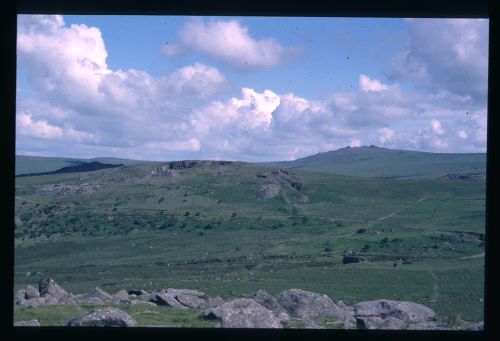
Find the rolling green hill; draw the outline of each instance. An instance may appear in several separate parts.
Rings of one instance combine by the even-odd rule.
[[[121,289],[193,288],[226,298],[252,293],[260,289],[275,293],[288,288],[298,288],[327,294],[334,299],[349,303],[382,298],[415,301],[431,307],[441,316],[478,320],[483,319],[485,180],[414,179],[400,180],[350,176],[294,170],[288,171],[242,162],[207,161],[183,161],[139,164],[82,173],[57,174],[16,178],[15,217],[15,290],[44,277],[53,277],[70,291],[77,293],[87,291],[97,286],[111,292]],[[355,264],[342,264],[344,254],[356,254],[365,260]]]
[[[127,165],[143,163],[148,161],[141,161],[108,157],[95,158],[89,159],[68,158],[58,157],[42,157],[36,156],[16,155],[15,175],[36,173],[49,172],[57,170],[61,168],[76,165],[82,162],[90,162],[95,161],[110,164],[122,164]]]
[[[396,150],[372,146],[364,147],[347,147],[332,151],[317,154],[292,161],[264,163],[264,165],[294,170],[304,170],[337,174],[370,177],[415,178],[437,178],[448,174],[465,173],[486,173],[486,153],[433,153],[403,150]]]

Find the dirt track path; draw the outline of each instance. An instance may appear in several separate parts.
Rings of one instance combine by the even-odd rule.
[[[387,215],[374,220],[374,221],[371,222],[378,222],[386,219],[396,215],[396,214],[400,212],[416,205],[425,200],[426,200],[425,198],[421,198],[416,201],[410,204],[391,213]]]
[[[482,252],[482,253],[470,256],[467,256],[459,258],[460,259],[462,260],[467,259],[480,258],[485,256],[485,252]]]

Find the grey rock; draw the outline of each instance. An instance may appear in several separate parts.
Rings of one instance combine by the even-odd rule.
[[[52,279],[42,279],[39,283],[39,293],[41,297],[44,297],[49,295],[53,297],[57,300],[59,300],[68,296],[68,293],[63,289]]]
[[[209,297],[209,298],[205,300],[204,304],[203,304],[198,308],[203,309],[204,309],[216,307],[220,305],[224,304],[224,300],[219,296],[214,296],[216,297]]]
[[[62,298],[58,300],[57,304],[62,304],[75,305],[80,303],[80,302],[76,297],[76,296],[71,293],[69,293],[68,296]]]
[[[89,326],[96,327],[94,326],[113,327],[129,327],[136,326],[137,322],[129,315],[121,310],[113,307],[107,307],[105,308],[91,311],[82,315],[76,317],[66,322],[65,326]]]
[[[405,329],[412,330],[449,330],[453,328],[448,327],[442,323],[440,323],[436,321],[426,321],[422,322],[409,324],[407,328]]]
[[[14,302],[17,305],[24,305],[26,301],[26,291],[25,289],[21,289],[17,291],[15,295]]]
[[[274,198],[278,196],[281,188],[281,186],[277,184],[264,184],[257,190],[256,194],[258,198],[265,199],[270,199]]]
[[[127,300],[129,299],[129,295],[127,291],[123,290],[121,290],[117,292],[113,295],[113,298],[116,300]]]
[[[195,296],[200,298],[204,298],[204,299],[208,298],[208,295],[205,293],[197,290],[189,289],[181,289],[169,288],[165,290],[163,290],[163,291],[175,296],[176,295],[188,295]]]
[[[407,324],[403,321],[399,319],[389,316],[385,318],[382,318],[378,316],[370,316],[368,317],[357,317],[356,320],[358,329],[394,329],[398,330],[402,329],[406,329]]]
[[[14,326],[29,327],[39,327],[40,325],[39,321],[35,319],[27,321],[20,321],[14,322]]]
[[[465,328],[465,330],[476,331],[480,331],[484,330],[484,321],[480,321],[480,322],[472,324]]]
[[[102,298],[94,296],[88,296],[90,297],[85,297],[80,300],[81,303],[85,305],[103,305],[107,302],[102,299]]]
[[[43,297],[33,298],[25,301],[23,305],[30,306],[37,306],[43,304],[57,304],[57,300],[54,298],[50,296],[45,296],[47,297]]]
[[[28,299],[41,297],[40,296],[39,290],[34,287],[30,285],[28,285],[25,290],[25,298]]]
[[[175,308],[186,309],[188,308],[182,304],[178,301],[177,301],[173,295],[164,292],[160,292],[155,295],[156,296],[149,301],[158,305],[162,305],[171,307]]]
[[[148,293],[148,292],[142,289],[140,290],[130,290],[128,291],[128,295],[137,295],[135,296],[147,295]]]
[[[176,300],[185,306],[189,307],[190,308],[198,308],[203,307],[206,301],[206,300],[193,295],[184,295],[180,294],[182,295],[177,295],[175,296]]]
[[[300,318],[316,316],[345,318],[345,312],[336,305],[327,295],[310,292],[299,289],[288,289],[276,295],[277,302],[280,304],[291,317]]]
[[[254,294],[253,298],[256,302],[260,304],[269,310],[272,311],[275,316],[281,321],[290,319],[290,317],[283,307],[279,304],[275,297],[263,290],[259,290],[258,292]]]
[[[383,319],[390,317],[398,319],[408,324],[415,324],[428,321],[435,321],[436,315],[433,310],[423,305],[411,302],[405,301],[379,300],[375,300],[373,301],[369,301],[357,303],[353,307],[353,313],[356,318],[363,317],[379,317]]]
[[[108,293],[97,287],[91,291],[83,296],[81,300],[85,301],[89,299],[97,298],[103,301],[104,302],[108,302],[113,300],[113,296],[112,296]]]
[[[243,298],[233,300],[216,307],[205,310],[200,314],[200,318],[211,319],[216,319],[221,321],[221,328],[282,328],[280,320],[276,318],[272,312],[252,299]]]

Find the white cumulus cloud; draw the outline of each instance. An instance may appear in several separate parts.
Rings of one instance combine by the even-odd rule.
[[[389,87],[386,85],[375,79],[371,79],[367,76],[363,74],[362,73],[359,77],[359,81],[360,89],[365,92],[380,92],[388,89]]]
[[[203,19],[195,18],[183,26],[179,33],[179,42],[170,44],[162,49],[166,55],[171,57],[187,51],[201,52],[235,67],[243,68],[252,67],[270,67],[279,64],[284,58],[295,50],[295,49],[285,47],[274,38],[256,39],[251,36],[247,27],[237,20],[214,20],[204,21]]]

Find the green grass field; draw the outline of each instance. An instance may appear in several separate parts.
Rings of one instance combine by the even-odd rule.
[[[123,289],[194,288],[226,299],[251,294],[262,288],[274,294],[291,287],[323,293],[350,304],[365,300],[382,298],[414,301],[429,306],[444,318],[459,317],[471,321],[483,320],[485,180],[447,180],[425,179],[399,180],[354,177],[314,172],[294,171],[300,184],[295,187],[283,186],[275,198],[263,200],[257,196],[258,189],[271,180],[258,176],[272,169],[247,163],[217,164],[203,162],[191,168],[177,170],[177,177],[152,177],[150,171],[159,165],[143,164],[92,172],[16,178],[15,290],[39,281],[41,277],[52,277],[64,288],[74,293],[82,293],[98,286],[111,293]],[[365,258],[364,262],[343,265],[341,260],[344,253],[353,253]],[[92,189],[81,193],[68,193],[58,190],[56,184]],[[15,308],[15,320],[23,319],[29,310]],[[308,202],[298,200],[301,194],[307,196]]]

